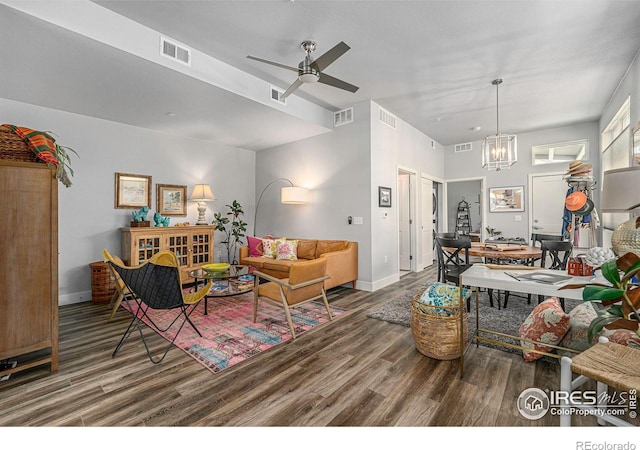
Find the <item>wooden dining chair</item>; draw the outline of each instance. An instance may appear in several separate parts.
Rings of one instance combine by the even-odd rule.
[[[546,265],[547,256],[551,257],[551,263],[548,268],[552,270],[559,270],[566,271],[568,262],[573,249],[573,245],[571,241],[542,240],[541,245],[542,253],[541,260],[541,268],[547,268]],[[564,309],[564,298],[559,298],[563,311]],[[539,303],[544,300],[543,296],[539,296]]]
[[[472,265],[469,261],[469,250],[471,247],[471,240],[467,235],[459,238],[452,238],[436,237],[440,253],[439,254],[440,270],[442,274],[442,282],[452,282],[459,286],[460,280],[460,275],[468,268]],[[470,311],[470,297],[467,300],[467,310]]]
[[[442,266],[442,262],[441,260],[442,256],[442,252],[439,246],[437,238],[439,237],[444,238],[448,238],[452,239],[457,238],[457,232],[443,232],[439,233],[435,233],[434,238],[434,242],[437,260],[438,260],[437,275],[437,282],[443,282]]]

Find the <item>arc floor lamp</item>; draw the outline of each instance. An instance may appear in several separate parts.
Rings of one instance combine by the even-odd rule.
[[[289,184],[289,186],[285,186],[281,188],[281,203],[286,204],[307,204],[309,201],[309,192],[306,188],[295,186],[288,178],[279,178],[272,181],[268,184],[265,187],[262,191],[257,202],[254,214],[254,223],[253,234],[255,237],[256,233],[257,215],[261,200],[264,194],[270,186],[277,182],[285,182]]]

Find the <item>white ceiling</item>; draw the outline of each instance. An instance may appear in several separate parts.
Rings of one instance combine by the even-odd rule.
[[[320,84],[304,85],[290,97],[334,111],[371,99],[445,146],[479,139],[496,131],[496,92],[490,81],[496,78],[505,79],[500,88],[500,131],[515,133],[598,119],[640,47],[640,2],[634,1],[301,1],[98,1],[94,3],[174,39],[198,51],[284,89],[294,81],[296,73],[245,58],[248,54],[294,67],[305,57],[298,44],[309,38],[318,43],[316,58],[342,40],[352,48],[326,69],[326,73],[361,87],[355,94]],[[15,11],[15,1],[0,7],[0,34],[3,44],[0,49],[0,97],[68,111],[257,150],[327,131],[326,126],[243,96],[156,63],[60,26],[39,20],[37,13]],[[73,18],[78,2],[56,2],[56,8]]]

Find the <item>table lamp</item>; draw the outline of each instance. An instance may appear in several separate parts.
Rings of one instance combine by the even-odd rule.
[[[640,211],[640,166],[610,170],[604,172],[602,188],[601,203],[602,212],[609,213],[631,213]],[[621,256],[629,252],[633,252],[640,257],[640,217],[635,217],[615,227],[611,237],[611,245],[617,256]]]
[[[208,184],[196,184],[189,198],[189,200],[198,202],[198,219],[195,225],[207,225],[208,223],[205,216],[206,210],[206,202],[214,201],[216,198]]]

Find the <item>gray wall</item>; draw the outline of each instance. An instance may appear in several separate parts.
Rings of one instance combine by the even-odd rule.
[[[599,136],[598,121],[589,122],[518,134],[518,161],[509,170],[491,171],[481,168],[481,141],[473,141],[473,149],[469,152],[454,153],[454,146],[446,146],[445,169],[445,179],[452,179],[471,178],[481,176],[486,177],[486,191],[483,198],[484,204],[488,205],[488,190],[493,187],[524,186],[524,192],[525,212],[508,213],[504,212],[494,213],[487,212],[487,223],[483,227],[490,226],[503,232],[503,236],[524,237],[528,239],[530,232],[528,203],[529,199],[528,184],[528,175],[545,173],[564,172],[568,169],[568,164],[557,164],[533,166],[531,159],[531,146],[585,139],[589,140],[589,162],[593,164],[593,174],[599,179],[600,168],[599,155]],[[595,202],[599,206],[599,191],[596,189]],[[523,220],[519,222],[515,221],[515,215],[520,215]]]
[[[236,199],[251,212],[255,204],[254,178],[255,174],[255,152],[213,143],[183,138],[112,122],[7,100],[0,99],[3,122],[55,133],[59,144],[70,147],[79,153],[79,159],[72,155],[73,185],[69,188],[59,185],[59,282],[60,304],[90,300],[90,263],[102,259],[102,248],[121,255],[120,227],[128,226],[132,210],[114,209],[114,188],[115,172],[151,175],[153,186],[152,204],[149,219],[156,210],[155,183],[187,185],[188,194],[195,183],[208,183],[217,197],[217,202],[208,203],[207,220],[212,222],[214,210],[225,210],[225,205]],[[171,223],[188,221],[194,225],[197,218],[197,204],[187,201],[187,217],[172,216]]]

